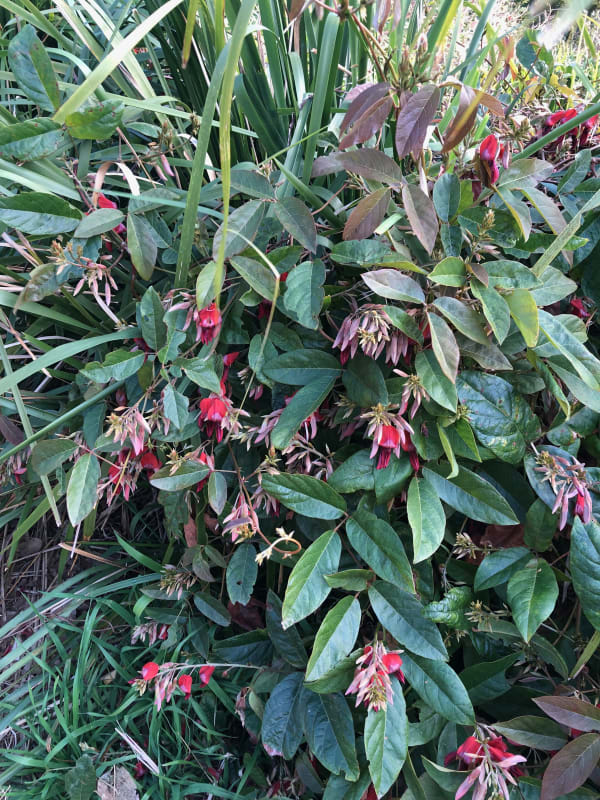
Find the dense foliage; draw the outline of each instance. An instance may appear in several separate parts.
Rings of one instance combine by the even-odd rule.
[[[248,0],[213,3],[147,0],[143,7],[57,2],[49,13],[26,1],[4,1],[4,109],[0,113],[0,323],[1,469],[6,580],[16,574],[20,546],[43,526],[63,547],[55,569],[61,584],[0,628],[2,786],[9,797],[286,798],[436,800],[440,798],[593,798],[600,784],[600,487],[600,364],[597,329],[600,182],[594,173],[597,114],[586,59],[558,64],[532,31],[495,31],[490,22],[493,0],[480,8],[467,43],[459,47],[462,5],[455,0],[334,7]],[[585,22],[580,37],[592,60],[596,50]]]

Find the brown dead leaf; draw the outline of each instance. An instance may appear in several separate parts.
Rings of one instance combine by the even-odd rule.
[[[185,522],[184,529],[184,535],[186,543],[188,547],[193,547],[198,544],[196,523],[194,518],[191,515],[186,524]]]
[[[116,766],[102,775],[98,780],[96,790],[101,800],[139,800],[139,797],[134,779],[124,766]]]

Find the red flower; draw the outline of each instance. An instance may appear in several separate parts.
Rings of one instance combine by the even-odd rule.
[[[194,317],[196,323],[197,333],[196,341],[200,340],[204,344],[211,342],[217,336],[221,326],[222,320],[221,313],[214,302],[207,307],[195,312]]]
[[[483,743],[473,736],[469,736],[457,750],[448,754],[444,760],[445,767],[455,760],[459,761],[459,769],[466,769],[482,761],[486,756],[486,748],[489,756],[494,763],[499,764],[514,777],[519,777],[524,774],[521,768],[516,765],[514,760],[524,762],[524,758],[510,753],[502,737],[496,737],[488,739]],[[513,763],[507,764],[503,763],[510,759]]]
[[[184,692],[185,699],[191,699],[192,676],[188,674],[182,674],[178,680],[178,685],[180,689]]]
[[[118,209],[117,203],[109,199],[104,195],[101,192],[98,196],[97,204],[99,208],[104,209]],[[117,234],[120,235],[126,232],[126,228],[124,224],[120,223],[112,230]]]
[[[159,671],[159,665],[154,662],[148,662],[142,666],[141,672],[142,680],[149,681],[156,677]]]
[[[498,154],[499,148],[499,144],[498,140],[494,134],[490,134],[481,142],[479,150],[480,158],[487,161],[494,161]]]
[[[577,114],[576,109],[569,109],[567,110],[560,110],[549,115],[549,116],[546,120],[546,127],[551,128],[556,127],[574,118]]]
[[[147,470],[149,476],[161,467],[161,463],[148,447],[144,447],[140,456],[140,463],[143,469]]]
[[[382,657],[382,662],[389,675],[390,674],[398,673],[398,676],[403,683],[405,682],[405,677],[401,669],[403,663],[401,658],[397,653],[389,652]]]
[[[377,469],[385,469],[389,464],[392,452],[398,448],[400,444],[400,433],[394,426],[388,425],[384,425],[378,443],[378,454]]]
[[[141,779],[148,771],[145,765],[141,761],[137,761],[134,767],[133,774],[135,779]]]
[[[208,685],[213,674],[215,670],[215,666],[205,665],[199,669],[198,677],[201,685],[204,686]]]
[[[205,398],[200,401],[200,413],[198,419],[198,423],[201,428],[203,424],[209,437],[216,431],[217,436],[217,441],[222,441],[224,424],[227,419],[229,408],[224,399],[212,393],[208,398]]]
[[[582,298],[573,298],[570,302],[570,304],[573,309],[575,315],[584,320],[590,317],[590,312],[587,308]]]
[[[159,629],[158,635],[158,639],[161,640],[166,640],[168,637],[168,631],[170,626],[166,624],[162,624]]]

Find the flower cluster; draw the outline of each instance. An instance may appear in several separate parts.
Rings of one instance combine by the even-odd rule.
[[[108,489],[107,500],[109,506],[115,498],[122,495],[127,501],[136,488],[138,479],[142,471],[145,471],[149,478],[162,466],[156,455],[145,445],[137,455],[134,449],[126,448],[121,449],[117,455],[116,459],[109,468],[107,482],[99,488],[101,493]]]
[[[577,150],[587,147],[598,122],[599,115],[595,115],[579,125],[575,126],[566,133],[559,136],[551,146],[553,150],[559,150],[564,140],[567,135],[571,137],[574,149]],[[575,118],[579,113],[577,109],[573,108],[554,112],[545,119],[542,126],[542,135],[549,133],[552,129],[564,124]]]
[[[155,662],[144,663],[140,672],[140,677],[129,681],[129,684],[134,686],[140,695],[144,694],[150,684],[154,683],[155,701],[156,709],[160,710],[164,701],[169,702],[176,688],[180,689],[187,700],[191,699],[193,680],[191,673],[180,673],[181,666],[168,661],[160,666]],[[198,669],[198,680],[201,686],[207,686],[216,668],[211,665],[204,665]]]
[[[536,452],[536,471],[543,474],[542,482],[548,482],[556,497],[552,512],[556,513],[560,508],[559,530],[563,529],[567,522],[571,500],[575,499],[573,513],[585,523],[589,522],[592,516],[592,500],[588,486],[585,465],[574,458],[570,461],[565,457],[558,455],[554,455],[547,451]]]
[[[343,320],[333,344],[333,348],[339,348],[341,364],[345,364],[349,358],[353,358],[360,347],[363,353],[372,359],[376,359],[385,351],[385,363],[397,364],[401,356],[406,357],[412,341],[400,330],[395,328],[383,305],[369,304],[358,307],[353,300],[354,311]]]
[[[492,797],[502,797],[509,800],[508,783],[516,785],[516,779],[524,774],[518,765],[526,761],[525,757],[510,753],[502,737],[492,736],[480,739],[470,735],[457,749],[446,756],[444,764],[447,768],[453,761],[458,761],[458,769],[470,772],[456,791],[455,800],[461,800],[473,786],[472,800],[484,800],[489,792]]]
[[[499,169],[497,159],[500,159],[505,167],[508,165],[507,159],[508,155],[508,150],[505,145],[500,143],[494,134],[489,134],[481,143],[479,149],[479,160],[481,168],[480,172],[482,181],[486,187],[490,187],[496,183],[499,177]]]
[[[389,409],[379,404],[360,417],[368,422],[366,435],[372,439],[371,458],[377,457],[377,470],[386,468],[389,464],[392,453],[400,458],[401,450],[410,453],[413,469],[419,470],[419,463],[411,437],[413,430],[409,423],[398,413],[391,413]]]
[[[356,703],[357,708],[362,702],[371,710],[377,711],[386,709],[387,703],[393,705],[393,691],[390,676],[396,673],[403,684],[405,680],[402,670],[401,650],[387,651],[382,641],[376,641],[371,645],[366,646],[356,661],[357,668],[352,682],[346,691],[346,695],[357,694]]]

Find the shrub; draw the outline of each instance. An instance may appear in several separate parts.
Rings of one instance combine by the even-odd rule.
[[[145,796],[369,798],[405,791],[405,798],[527,796],[551,800],[593,782],[600,751],[597,669],[600,540],[597,462],[600,376],[594,331],[598,187],[591,160],[599,106],[550,103],[536,118],[512,112],[532,73],[554,86],[552,56],[529,34],[516,42],[490,34],[478,52],[488,10],[460,65],[439,58],[457,3],[442,2],[424,26],[402,4],[388,52],[384,31],[390,9],[304,12],[287,31],[283,5],[259,3],[263,34],[247,36],[254,3],[227,4],[227,20],[190,2],[187,27],[175,0],[165,5],[150,3],[124,39],[107,12],[94,4],[59,26],[30,9],[9,40],[10,98],[25,97],[25,111],[0,130],[5,195],[0,204],[6,246],[1,389],[10,419],[2,419],[6,522],[13,525],[9,567],[20,539],[50,512],[68,550],[106,563],[69,598],[90,600],[73,687],[61,692],[73,719],[54,709],[27,727],[65,731],[59,744],[29,760],[16,741],[5,759],[45,775],[43,796],[89,797],[112,780],[136,791],[131,775],[116,764],[135,758],[134,776]],[[55,635],[39,669],[41,685],[52,685],[57,662],[75,657]],[[81,696],[101,721],[79,725]],[[85,41],[91,73],[75,54],[77,36]],[[11,637],[5,663],[28,648]],[[120,637],[96,629],[102,618]],[[494,65],[481,81],[485,57]]]

